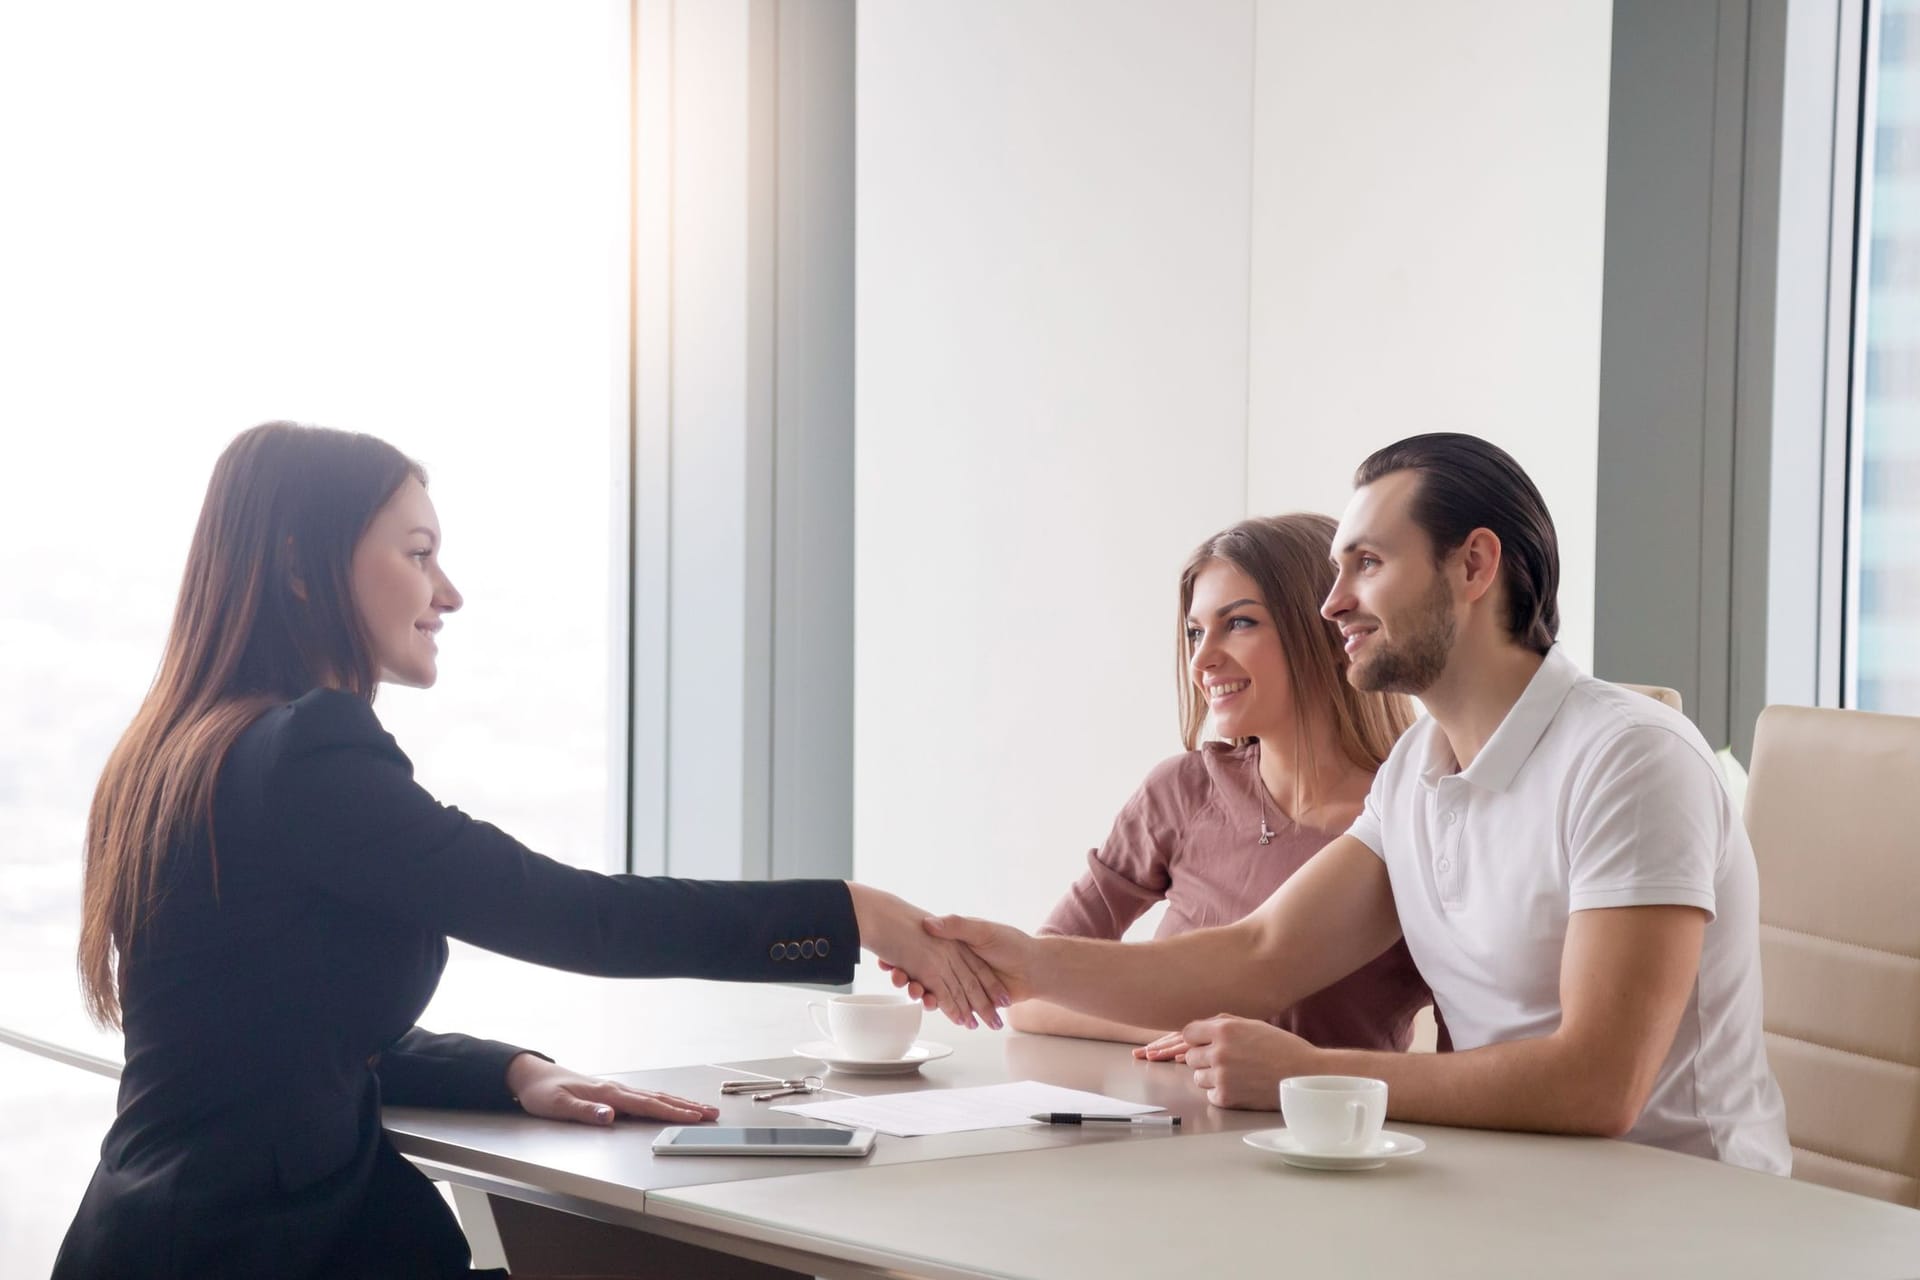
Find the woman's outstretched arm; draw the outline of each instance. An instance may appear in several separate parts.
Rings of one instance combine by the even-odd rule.
[[[499,829],[435,800],[412,778],[412,766],[363,698],[324,689],[297,700],[269,730],[276,736],[258,756],[259,777],[236,780],[257,787],[266,839],[245,845],[276,864],[263,870],[382,915],[527,961],[576,972],[615,977],[695,977],[739,981],[830,983],[850,982],[862,946],[924,979],[928,1002],[964,1025],[979,1017],[995,1026],[1007,994],[964,946],[928,933],[925,912],[889,894],[836,880],[737,882],[601,874],[562,864],[534,852]],[[244,875],[233,856],[222,874]]]
[[[1013,1004],[1007,1011],[1007,1023],[1018,1030],[1029,1033],[1058,1035],[1087,1039],[1122,1042],[1143,1045],[1159,1038],[1165,1033],[1159,1030],[1086,1014],[1046,1000],[1032,999]]]

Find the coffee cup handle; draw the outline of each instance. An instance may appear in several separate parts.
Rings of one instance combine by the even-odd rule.
[[[806,1005],[810,1019],[823,1037],[831,1041],[833,1037],[826,1020],[827,1004],[822,1001],[811,1001]]]

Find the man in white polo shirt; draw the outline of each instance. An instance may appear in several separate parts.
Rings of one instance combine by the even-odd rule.
[[[1417,693],[1430,713],[1404,735],[1377,776],[1359,819],[1244,921],[1141,945],[1046,936],[951,916],[928,927],[969,943],[1000,972],[1017,998],[1038,996],[1132,1024],[1172,1026],[1221,1008],[1240,1016],[1201,1017],[1144,1056],[1182,1057],[1217,1106],[1274,1107],[1278,1079],[1299,1074],[1367,1075],[1388,1081],[1391,1115],[1413,1122],[1615,1136],[1785,1175],[1790,1161],[1782,1101],[1764,1055],[1754,855],[1701,736],[1687,719],[1649,698],[1588,677],[1557,647],[1557,545],[1551,520],[1531,480],[1504,451],[1468,435],[1414,436],[1364,462],[1331,550],[1339,576],[1322,612],[1346,637],[1349,679],[1357,688]],[[1455,1052],[1407,1055],[1315,1046],[1261,1021],[1358,968],[1402,936],[1431,988]]]

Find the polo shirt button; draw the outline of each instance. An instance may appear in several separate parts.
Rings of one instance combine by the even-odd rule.
[[[777,942],[770,947],[769,954],[769,959],[778,961],[784,958],[784,944]]]
[[[829,953],[829,943],[827,939],[823,938],[815,939],[816,947],[816,953],[818,957],[823,958],[827,957]]]
[[[1452,825],[1456,820],[1456,815],[1452,812],[1447,812],[1444,816],[1443,820],[1445,824]]]
[[[812,939],[804,940],[800,943],[800,953],[802,958],[810,959],[814,957],[815,953],[815,944]]]
[[[1437,862],[1437,870],[1443,873],[1450,871],[1451,867],[1450,860],[1443,858]]]

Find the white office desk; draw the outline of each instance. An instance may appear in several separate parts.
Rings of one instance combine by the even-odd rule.
[[[647,1196],[648,1216],[689,1230],[682,1238],[714,1246],[737,1240],[845,1262],[873,1274],[937,1277],[1244,1276],[1372,1277],[1396,1273],[1428,1279],[1500,1277],[1909,1277],[1920,1273],[1920,1213],[1856,1196],[1619,1142],[1398,1125],[1428,1141],[1428,1151],[1361,1174],[1294,1170],[1226,1132],[1147,1143],[1071,1147],[893,1168],[663,1189]]]
[[[1072,1145],[1171,1140],[1168,1134],[1033,1126],[904,1139],[882,1135],[868,1159],[654,1156],[650,1145],[661,1125],[624,1121],[611,1130],[534,1121],[519,1115],[388,1108],[385,1122],[396,1147],[437,1178],[493,1197],[680,1239],[703,1235],[650,1219],[649,1196],[665,1189],[811,1173],[830,1178],[857,1168],[886,1168]],[[713,1103],[721,1108],[720,1124],[798,1125],[815,1123],[718,1090],[721,1080],[757,1074],[772,1077],[820,1073],[833,1090],[864,1095],[1031,1079],[1152,1103],[1180,1115],[1191,1133],[1250,1129],[1274,1124],[1276,1116],[1209,1108],[1184,1067],[1135,1061],[1123,1046],[955,1028],[930,1015],[921,1037],[951,1045],[955,1052],[907,1077],[843,1077],[811,1060],[782,1056],[720,1062],[706,1053],[707,1063],[616,1074],[628,1083]],[[677,983],[648,984],[628,1000],[683,1009],[697,1004],[714,1024],[689,1037],[707,1048],[748,1042],[777,1054],[811,1038],[804,1005],[820,993],[797,989]],[[511,1261],[530,1270],[607,1271],[630,1264],[639,1269],[649,1243],[630,1238],[624,1259],[594,1253],[589,1263],[571,1255],[553,1236],[564,1223],[533,1224],[512,1205],[495,1205]],[[813,1274],[868,1274],[796,1252],[754,1250],[743,1240],[702,1242]],[[523,1263],[513,1247],[516,1230],[542,1235],[538,1266]],[[654,1015],[640,1015],[635,1024],[658,1024]]]
[[[955,1055],[899,1080],[826,1076],[829,1084],[860,1093],[1036,1079],[1166,1106],[1186,1119],[1181,1134],[1038,1127],[880,1141],[867,1161],[651,1156],[656,1125],[624,1121],[611,1130],[557,1124],[520,1115],[390,1109],[386,1120],[396,1145],[438,1176],[508,1201],[504,1215],[532,1240],[555,1221],[577,1226],[584,1253],[551,1236],[539,1269],[635,1274],[773,1275],[766,1265],[819,1276],[1042,1277],[1291,1274],[1463,1276],[1920,1277],[1920,1211],[1623,1143],[1418,1127],[1428,1151],[1372,1172],[1298,1172],[1240,1142],[1242,1131],[1277,1125],[1278,1115],[1210,1109],[1181,1066],[1135,1062],[1121,1045],[956,1029],[930,1015],[922,1036],[954,1045]],[[683,981],[634,983],[562,978],[544,1001],[497,1003],[443,1011],[437,1026],[526,1042],[582,1069],[654,1064],[625,1077],[643,1085],[722,1103],[722,1122],[804,1123],[716,1090],[721,1079],[753,1068],[771,1075],[796,1073],[808,1064],[777,1055],[814,1035],[803,1013],[818,991]]]
[[[655,1125],[623,1124],[611,1132],[510,1117],[390,1109],[387,1122],[398,1146],[438,1174],[497,1195],[646,1233],[582,1260],[603,1269],[666,1247],[660,1238],[820,1276],[1030,1277],[1236,1275],[1282,1269],[1302,1275],[1569,1276],[1920,1277],[1920,1211],[1621,1142],[1405,1126],[1429,1142],[1427,1151],[1371,1172],[1310,1174],[1242,1144],[1244,1131],[1277,1125],[1278,1115],[1209,1108],[1184,1067],[1136,1062],[1122,1045],[954,1029],[930,1017],[922,1036],[955,1045],[955,1055],[900,1080],[826,1076],[829,1084],[857,1093],[1038,1079],[1166,1106],[1186,1121],[1180,1134],[1037,1127],[907,1139],[882,1137],[868,1161],[651,1156]],[[805,1038],[805,991],[688,983],[730,1047],[746,1040],[778,1050]],[[717,1097],[718,1081],[749,1068],[780,1076],[804,1069],[802,1060],[771,1059],[630,1073],[632,1082],[721,1103],[721,1122],[805,1123],[742,1099]],[[687,994],[655,990],[648,999],[682,1002]],[[683,1253],[662,1270],[690,1266]]]

